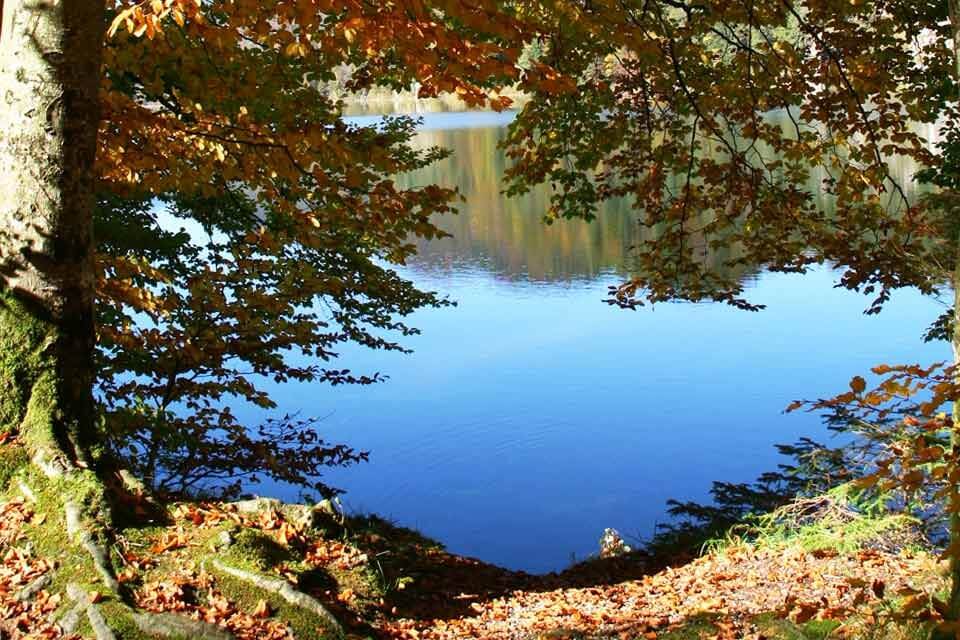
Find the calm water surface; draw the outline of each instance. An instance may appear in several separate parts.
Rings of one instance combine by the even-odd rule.
[[[626,536],[645,537],[664,519],[666,499],[705,499],[712,480],[746,481],[779,463],[772,445],[804,435],[828,438],[816,415],[781,413],[792,399],[822,397],[843,390],[850,377],[879,362],[922,362],[947,357],[945,345],[923,345],[920,334],[942,307],[910,291],[901,292],[880,316],[864,317],[865,298],[832,288],[837,276],[825,269],[802,276],[745,273],[751,299],[769,308],[755,315],[718,305],[666,304],[629,313],[603,304],[607,288],[630,271],[629,245],[637,239],[637,228],[625,207],[609,207],[595,223],[573,222],[546,227],[539,222],[548,196],[542,191],[511,201],[498,195],[505,158],[496,150],[509,114],[439,114],[426,116],[418,144],[451,147],[455,156],[404,181],[458,186],[466,200],[459,213],[440,222],[455,238],[420,244],[420,255],[402,270],[422,288],[438,291],[459,303],[455,308],[420,311],[411,321],[424,332],[406,342],[416,353],[405,355],[351,349],[343,353],[343,367],[389,375],[387,382],[369,387],[283,386],[274,392],[281,408],[325,416],[324,436],[372,452],[369,464],[329,472],[326,481],[347,491],[343,502],[352,510],[375,512],[437,538],[453,551],[514,568],[538,572],[555,570],[595,552],[602,529],[613,526]]]

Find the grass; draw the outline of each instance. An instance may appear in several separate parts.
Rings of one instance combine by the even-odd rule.
[[[879,622],[873,618],[859,617],[844,621],[822,620],[814,620],[800,624],[780,618],[774,614],[765,614],[752,618],[751,623],[762,640],[830,640],[834,639],[879,640],[930,640],[930,624],[897,622]],[[657,640],[716,640],[724,637],[712,616],[705,615],[691,620],[680,627],[657,635]]]
[[[902,551],[917,552],[930,551],[930,546],[922,537],[917,520],[906,515],[885,510],[879,501],[864,502],[846,485],[842,485],[822,495],[800,499],[766,514],[750,516],[742,523],[731,528],[723,537],[711,540],[704,546],[703,553],[722,553],[734,547],[744,545],[775,550],[799,549],[808,552],[827,551],[843,555],[851,555],[866,549],[894,552]],[[800,624],[773,612],[749,620],[761,638],[768,640],[828,640],[832,638],[866,640],[928,640],[932,624],[914,620],[905,620],[898,614],[900,598],[891,595],[875,606],[846,620],[812,620]],[[658,640],[693,640],[725,638],[720,619],[708,615],[689,620],[679,627],[657,635]]]
[[[918,530],[918,521],[908,515],[881,510],[873,503],[866,504],[858,501],[848,485],[842,485],[822,495],[797,500],[766,514],[751,516],[728,531],[725,537],[708,542],[704,549],[709,552],[719,552],[730,546],[748,543],[758,547],[776,549],[794,547],[810,552],[828,550],[843,554],[855,552],[865,548],[881,549],[891,551],[906,549],[918,550],[927,547]]]

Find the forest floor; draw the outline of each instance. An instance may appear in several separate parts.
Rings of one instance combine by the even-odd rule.
[[[346,518],[320,509],[260,500],[231,503],[186,502],[169,505],[166,520],[118,529],[113,548],[125,603],[90,580],[80,589],[63,581],[74,553],[61,534],[65,525],[43,508],[45,497],[12,478],[0,509],[0,638],[90,638],[91,627],[75,613],[92,602],[108,621],[122,606],[155,613],[171,613],[207,623],[208,637],[259,640],[339,637],[324,617],[331,612],[347,638],[409,640],[635,639],[693,640],[856,638],[921,638],[938,619],[936,597],[944,592],[946,567],[935,555],[916,547],[866,543],[854,545],[728,544],[706,555],[665,566],[639,554],[587,561],[560,573],[538,576],[512,571],[446,552],[439,544],[376,517]],[[154,637],[128,625],[113,625],[117,639]],[[294,594],[308,594],[320,607],[308,612]]]

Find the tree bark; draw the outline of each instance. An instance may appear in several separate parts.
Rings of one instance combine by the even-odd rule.
[[[86,465],[89,451],[95,442],[93,389],[94,311],[94,251],[93,247],[94,167],[99,119],[98,95],[105,14],[104,2],[95,0],[5,0],[0,35],[0,431],[19,430],[28,446],[49,471]]]

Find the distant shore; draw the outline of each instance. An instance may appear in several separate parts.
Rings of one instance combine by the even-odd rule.
[[[344,103],[344,114],[349,116],[364,115],[383,112],[388,109],[394,112],[415,113],[424,113],[464,111],[473,109],[455,94],[446,93],[434,98],[420,98],[415,91],[396,92],[386,89],[378,89],[359,94],[348,94],[338,95],[334,91],[330,96],[339,99]],[[500,92],[496,95],[505,96],[511,99],[515,108],[521,106],[529,100],[529,95],[512,88]]]

